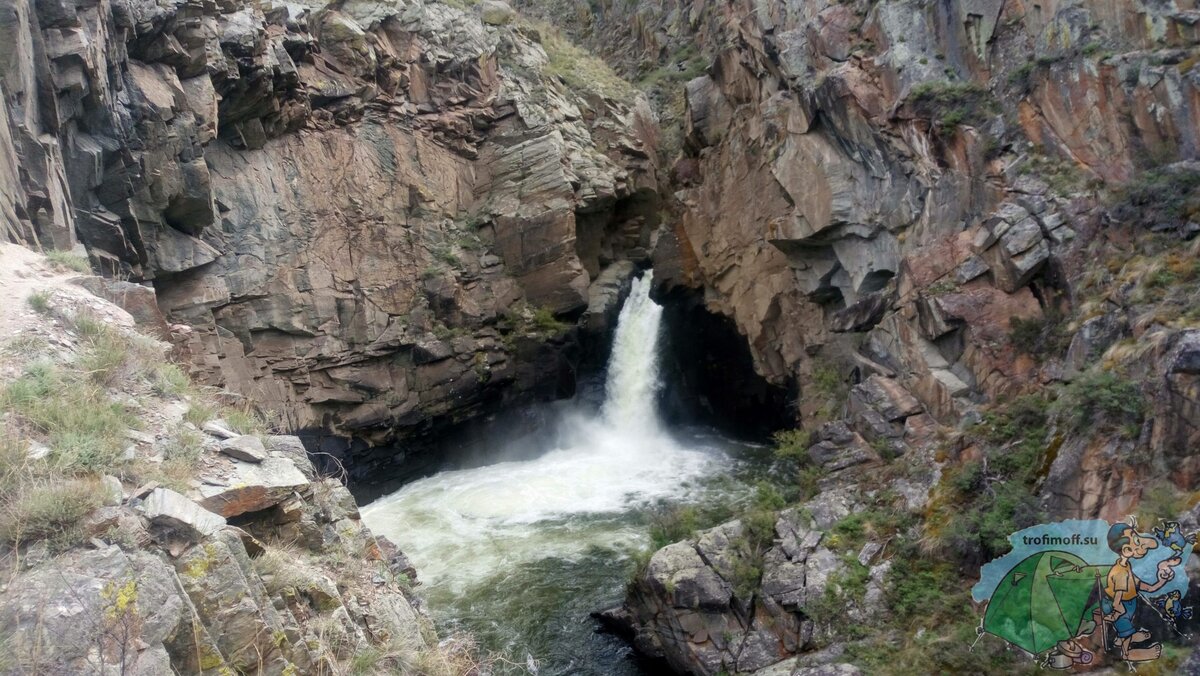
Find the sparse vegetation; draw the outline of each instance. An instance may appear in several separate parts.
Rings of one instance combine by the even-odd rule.
[[[1127,438],[1137,438],[1145,413],[1145,400],[1137,384],[1113,372],[1100,369],[1092,369],[1081,375],[1063,389],[1062,397],[1055,403],[1054,411],[1075,433],[1096,432],[1103,430],[1111,430]]]
[[[962,125],[979,126],[986,121],[994,105],[987,90],[975,83],[963,82],[936,81],[922,83],[912,88],[907,100],[916,114],[931,119],[944,133],[950,133]]]
[[[434,258],[439,262],[453,269],[460,270],[464,267],[461,259],[454,249],[448,245],[440,245],[433,248],[431,252]]]
[[[1013,71],[1008,76],[1008,83],[1013,86],[1023,93],[1030,89],[1032,75],[1037,65],[1032,61],[1028,61]]]
[[[540,20],[524,19],[528,30],[538,39],[547,54],[548,62],[545,70],[548,75],[558,78],[573,89],[598,94],[605,97],[623,100],[632,99],[636,92],[632,85],[619,76],[604,60],[576,45],[555,26]]]
[[[926,547],[946,551],[968,566],[979,565],[1009,550],[1008,534],[1037,522],[1041,517],[1033,491],[1034,484],[1048,469],[1061,439],[1048,440],[1048,403],[1043,397],[1027,395],[996,406],[984,413],[983,420],[970,431],[970,438],[983,451],[984,459],[948,466],[939,485],[935,490],[926,515]]]
[[[936,296],[945,295],[957,291],[959,287],[958,283],[952,279],[948,278],[944,278],[935,282],[927,287],[924,291],[931,296]]]
[[[31,309],[41,314],[49,314],[50,310],[50,294],[46,291],[37,291],[32,293],[26,298],[26,302]]]
[[[532,319],[532,324],[536,331],[553,334],[559,334],[565,332],[569,327],[569,325],[558,320],[554,314],[548,308],[540,307],[534,311]]]
[[[1031,355],[1039,361],[1063,355],[1070,344],[1071,336],[1066,330],[1060,314],[1053,312],[1048,312],[1042,316],[1025,319],[1017,317],[1010,317],[1009,343],[1019,352]]]
[[[58,250],[50,250],[45,253],[46,258],[51,264],[60,269],[73,271],[85,274],[91,274],[91,268],[87,257],[70,251]]]
[[[1145,172],[1129,183],[1118,196],[1120,201],[1112,208],[1117,217],[1144,227],[1158,226],[1162,224],[1173,225],[1200,218],[1200,171],[1182,169],[1157,169]]]
[[[60,367],[48,362],[36,362],[29,366],[24,375],[7,386],[0,398],[0,408],[16,416],[17,428],[28,430],[27,439],[36,434],[44,437],[50,449],[49,459],[57,471],[65,475],[109,471],[118,465],[124,444],[124,432],[137,425],[137,420],[123,405],[112,401],[98,385],[79,380]]]

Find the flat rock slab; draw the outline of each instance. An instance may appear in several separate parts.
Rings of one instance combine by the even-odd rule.
[[[202,507],[195,502],[176,492],[165,488],[155,488],[144,501],[139,509],[152,523],[190,531],[201,537],[207,537],[222,529],[226,524],[225,519]]]
[[[226,486],[205,484],[199,487],[200,503],[203,507],[226,518],[270,508],[286,500],[298,489],[308,486],[310,482],[289,458],[267,457],[260,463],[234,462],[234,473],[226,478]]]
[[[221,452],[238,460],[254,463],[260,463],[268,458],[268,453],[261,439],[252,435],[242,435],[221,441],[220,448]]]
[[[217,419],[206,423],[202,426],[202,430],[206,433],[220,439],[231,439],[240,436],[235,432],[231,431],[228,424],[223,419]]]

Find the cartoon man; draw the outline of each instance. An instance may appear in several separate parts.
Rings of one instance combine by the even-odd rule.
[[[1111,525],[1107,538],[1109,548],[1119,556],[1108,573],[1102,604],[1105,620],[1113,625],[1117,636],[1115,644],[1122,659],[1131,662],[1140,662],[1154,660],[1160,657],[1162,649],[1160,642],[1146,647],[1134,648],[1134,644],[1143,642],[1151,638],[1149,632],[1135,629],[1134,624],[1139,592],[1153,593],[1173,579],[1175,574],[1172,568],[1182,563],[1178,557],[1159,562],[1157,580],[1153,585],[1140,580],[1133,574],[1131,560],[1144,558],[1148,551],[1157,547],[1158,543],[1154,537],[1137,533],[1133,526],[1123,523]]]

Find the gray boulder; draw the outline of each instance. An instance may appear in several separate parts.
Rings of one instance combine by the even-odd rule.
[[[138,508],[152,524],[186,532],[196,539],[200,539],[213,535],[227,525],[224,518],[207,510],[181,494],[166,488],[155,488]]]
[[[252,435],[241,435],[223,441],[220,445],[221,452],[236,459],[254,463],[260,463],[268,457],[267,451],[261,439]]]
[[[485,24],[496,26],[507,25],[516,19],[517,13],[509,4],[500,0],[484,0],[480,5],[481,18]]]

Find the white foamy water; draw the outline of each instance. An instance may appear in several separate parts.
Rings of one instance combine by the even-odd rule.
[[[577,416],[565,423],[558,442],[533,459],[441,473],[412,483],[364,508],[363,517],[371,529],[395,541],[417,567],[435,614],[479,617],[489,603],[487,581],[513,579],[539,561],[578,562],[598,548],[619,553],[647,543],[645,528],[635,517],[637,511],[661,499],[686,499],[701,479],[733,464],[720,449],[685,447],[665,432],[654,407],[659,380],[657,355],[662,309],[650,299],[651,272],[633,283],[631,294],[621,311],[608,368],[604,402],[598,415]],[[625,571],[616,565],[611,582],[619,591]],[[484,618],[494,624],[502,624],[506,618]],[[438,602],[458,608],[437,608]]]

